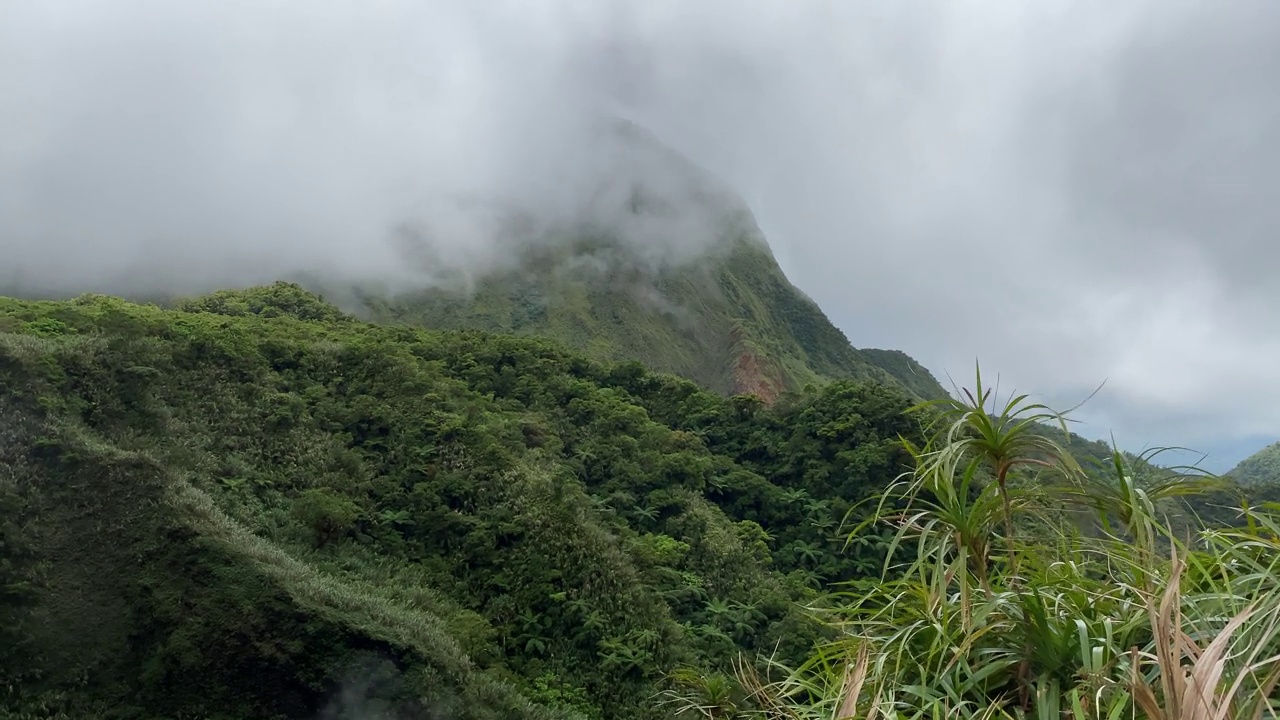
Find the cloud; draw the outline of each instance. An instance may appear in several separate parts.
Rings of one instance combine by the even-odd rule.
[[[791,276],[821,303],[856,343],[904,348],[937,371],[968,379],[975,356],[1011,386],[1040,393],[1058,406],[1072,406],[1106,379],[1106,387],[1078,413],[1093,437],[1114,430],[1125,447],[1176,443],[1225,454],[1206,463],[1221,470],[1239,456],[1238,438],[1280,436],[1280,376],[1271,369],[1280,336],[1280,281],[1276,281],[1280,206],[1272,200],[1280,161],[1280,95],[1271,79],[1280,68],[1280,6],[1262,1],[1215,5],[1145,2],[1018,3],[989,1],[910,4],[909,10],[849,2],[823,15],[802,3],[789,18],[770,18],[757,33],[749,13],[726,22],[725,42],[684,42],[679,33],[653,32],[652,96],[635,102],[655,108],[650,122],[727,176],[745,193]]]
[[[208,2],[50,0],[7,8],[0,34],[0,244],[10,276],[76,287],[140,279],[172,287],[249,281],[289,270],[302,259],[354,274],[417,273],[394,240],[407,232],[435,243],[425,262],[440,272],[479,270],[503,259],[511,205],[538,210],[524,234],[583,213],[600,181],[620,175],[584,111],[601,109],[633,119],[697,163],[713,170],[747,200],[789,275],[860,345],[896,347],[963,381],[976,357],[1011,384],[1068,406],[1108,380],[1081,416],[1094,436],[1113,428],[1123,445],[1181,444],[1239,454],[1239,437],[1280,437],[1280,375],[1270,369],[1280,342],[1279,205],[1273,199],[1280,162],[1280,4],[1265,0],[1213,4],[1176,0],[924,0],[914,3],[544,0],[533,2]],[[699,225],[632,229],[666,251],[704,233]]]

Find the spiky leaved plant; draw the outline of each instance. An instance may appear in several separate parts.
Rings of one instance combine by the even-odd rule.
[[[842,638],[819,648],[807,663],[768,680],[744,663],[739,674],[760,717],[798,719],[984,720],[995,717],[1044,720],[1256,720],[1271,716],[1280,672],[1280,523],[1269,509],[1251,511],[1246,528],[1201,530],[1188,542],[1176,537],[1160,514],[1160,500],[1204,489],[1205,476],[1178,472],[1154,479],[1135,473],[1123,453],[1114,452],[1111,473],[1084,478],[1060,447],[1030,438],[1035,429],[1018,418],[1062,416],[1016,401],[997,411],[985,410],[986,390],[967,394],[933,445],[915,451],[917,467],[881,499],[879,519],[895,526],[895,544],[914,549],[906,562],[886,572],[881,582],[828,596],[825,611]],[[1033,495],[1000,488],[999,473],[1025,460],[1058,473],[1055,502],[1038,508]],[[1064,500],[1091,509],[1102,532],[1082,532],[1072,515],[1054,511]],[[1037,532],[1011,539],[1009,516],[1019,509],[1038,512]],[[1003,541],[1012,559],[1006,564],[988,562],[991,543]]]
[[[1022,466],[1032,466],[1055,471],[1072,479],[1081,475],[1081,468],[1071,455],[1043,431],[1048,422],[1059,426],[1063,433],[1067,433],[1067,413],[1060,413],[1041,403],[1029,402],[1030,395],[1012,393],[1002,406],[994,389],[984,385],[980,365],[975,364],[975,384],[973,389],[959,388],[953,397],[921,403],[912,410],[934,410],[934,425],[942,430],[933,434],[924,449],[905,443],[917,462],[916,478],[931,486],[945,485],[960,476],[970,483],[976,478],[993,480],[1000,499],[1005,538],[1011,545],[1016,540],[1013,519],[1014,503],[1008,487],[1011,472]],[[1017,554],[1010,550],[1008,555],[1012,568],[1016,569]]]

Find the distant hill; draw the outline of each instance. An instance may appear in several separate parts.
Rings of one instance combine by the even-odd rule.
[[[1227,476],[1244,485],[1280,484],[1280,441],[1264,448],[1256,453],[1240,462],[1237,466],[1227,473]]]

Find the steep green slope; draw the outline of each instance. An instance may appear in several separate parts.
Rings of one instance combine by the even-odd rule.
[[[929,372],[901,352],[855,349],[815,304],[786,279],[764,242],[755,234],[745,232],[722,243],[694,262],[658,264],[644,258],[625,242],[605,236],[526,248],[516,269],[487,275],[469,290],[440,288],[388,298],[365,297],[369,318],[437,328],[467,328],[552,338],[604,360],[637,360],[654,369],[675,373],[723,394],[755,394],[769,402],[810,385],[838,379],[870,380],[898,384],[920,397],[933,398],[944,392]]]
[[[770,409],[743,399],[728,399],[633,364],[603,365],[542,341],[473,333],[443,333],[355,322],[292,285],[201,298],[173,311],[93,295],[66,302],[0,301],[0,504],[3,508],[0,616],[0,707],[50,717],[311,718],[344,704],[397,709],[401,717],[512,718],[666,716],[653,699],[667,673],[682,666],[722,671],[740,651],[802,658],[820,632],[797,608],[819,582],[863,576],[884,559],[882,543],[843,551],[839,525],[848,507],[887,484],[907,462],[896,437],[914,434],[906,394],[883,385],[830,384],[821,394]]]
[[[1264,448],[1241,462],[1226,475],[1244,485],[1280,485],[1280,441]]]
[[[1222,476],[1223,489],[1204,500],[1195,508],[1197,512],[1208,519],[1225,523],[1239,523],[1241,515],[1240,509],[1242,505],[1261,507],[1267,504],[1280,502],[1280,442],[1266,447],[1242,461],[1234,468]]]

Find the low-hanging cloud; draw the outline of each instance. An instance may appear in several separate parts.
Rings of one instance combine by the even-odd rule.
[[[664,190],[667,200],[694,203],[695,177],[620,138],[615,110],[571,82],[568,27],[552,34],[460,3],[307,4],[220,3],[184,4],[131,0],[111,5],[56,1],[12,8],[1,33],[4,130],[0,198],[9,280],[62,288],[191,290],[236,282],[261,281],[299,269],[372,277],[481,271],[503,258],[513,237],[536,236],[560,225],[583,220],[609,225],[637,179]],[[660,212],[629,218],[631,234],[697,237],[711,228],[685,226],[706,215],[674,209],[665,225]]]
[[[597,143],[599,116],[628,117],[721,178],[747,201],[790,276],[821,304],[856,344],[903,348],[940,374],[968,377],[975,357],[1012,384],[1064,405],[1109,382],[1081,414],[1095,435],[1112,428],[1127,447],[1157,442],[1213,449],[1247,438],[1280,437],[1279,315],[1280,203],[1275,202],[1280,145],[1280,5],[1270,0],[1213,3],[1184,0],[927,0],[911,3],[547,0],[528,2],[207,2],[50,0],[6,5],[0,31],[0,278],[72,289],[140,282],[168,290],[263,280],[298,268],[372,276],[485,270],[509,253],[505,243],[591,213],[593,192],[634,170],[618,171],[616,146]],[[636,229],[668,248],[696,248],[711,224]],[[660,174],[646,176],[678,198],[688,193]],[[406,263],[405,243],[421,252]]]

